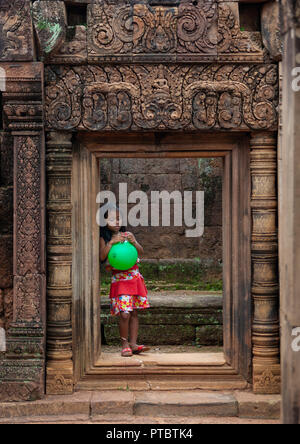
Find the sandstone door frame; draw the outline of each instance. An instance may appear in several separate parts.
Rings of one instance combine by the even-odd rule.
[[[47,393],[57,394],[72,393],[74,389],[72,319],[76,306],[72,307],[73,300],[72,285],[72,136],[77,123],[61,122],[51,119],[47,127],[45,152],[44,115],[44,65],[40,63],[7,64],[2,64],[7,73],[7,89],[3,96],[4,124],[4,142],[10,145],[5,136],[13,138],[14,162],[14,292],[13,321],[6,336],[7,350],[0,362],[0,395],[2,400],[26,400],[43,396],[45,387],[45,364]],[[278,393],[280,389],[280,379],[278,251],[277,210],[278,203],[277,180],[277,120],[262,130],[262,121],[249,121],[250,112],[247,107],[247,132],[250,136],[251,208],[252,227],[251,240],[251,265],[252,273],[251,288],[253,309],[252,330],[252,379],[254,391],[258,393]],[[233,128],[223,134],[240,136],[245,134],[245,124]],[[204,132],[197,130],[193,133],[201,140]],[[219,130],[212,129],[212,137],[217,136]],[[230,87],[232,81],[222,86],[225,90]],[[46,241],[47,245],[47,268],[46,263]],[[119,136],[124,133],[120,129]],[[47,232],[45,225],[47,218]]]
[[[176,379],[180,378],[183,388],[193,384],[201,388],[244,388],[251,382],[252,372],[251,324],[252,316],[251,291],[251,219],[250,199],[251,195],[249,135],[245,134],[200,134],[153,134],[131,135],[79,133],[73,147],[73,172],[72,176],[73,200],[73,351],[75,386],[81,388],[119,387],[124,383],[134,386],[139,383],[143,386],[145,378],[155,384],[175,384]],[[95,183],[100,183],[97,158],[129,157],[152,158],[222,157],[224,161],[223,200],[224,213],[223,217],[224,283],[224,351],[226,364],[221,366],[214,362],[192,367],[166,366],[162,369],[157,366],[150,366],[143,370],[136,368],[123,368],[100,364],[98,360],[101,349],[100,326],[99,269],[99,229],[95,223],[96,205],[96,195],[99,189]]]

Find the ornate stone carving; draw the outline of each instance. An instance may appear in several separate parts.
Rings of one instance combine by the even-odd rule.
[[[233,128],[246,129],[270,129],[276,127],[277,119],[278,89],[276,65],[210,65],[190,66],[160,65],[130,66],[126,65],[119,67],[109,66],[105,67],[93,66],[70,68],[48,68],[46,94],[47,122],[48,128],[63,130],[77,129],[94,130],[187,129],[191,130],[202,129],[229,129]]]
[[[133,44],[133,9],[130,0],[120,0],[116,1],[106,0],[101,0],[88,5],[88,56],[90,61],[109,60],[112,58],[117,61],[123,59],[128,60],[128,54],[132,52]]]
[[[177,29],[178,45],[178,53],[177,60],[186,60],[186,54],[189,54],[191,60],[201,60],[203,61],[213,59],[217,54],[217,2],[213,0],[209,1],[199,0],[196,4],[191,0],[185,0],[180,3],[178,15]],[[181,53],[185,54],[180,57]]]
[[[7,333],[6,341],[7,349],[4,360],[0,361],[0,399],[10,401],[24,399],[28,400],[43,396],[44,389],[44,369],[43,364],[45,357],[45,262],[44,241],[45,237],[44,216],[45,203],[44,194],[44,153],[42,113],[43,80],[42,64],[2,64],[7,74],[7,88],[3,94],[4,122],[6,128],[11,129],[14,142],[14,287],[13,320]],[[11,390],[13,386],[15,390],[13,396]]]
[[[1,0],[0,5],[0,59],[2,62],[7,61],[26,61],[33,60],[33,37],[30,7],[31,2],[28,0],[21,0],[7,1]]]
[[[252,201],[251,200],[253,225],[252,234],[252,267],[253,271],[252,290],[254,305],[253,336],[253,360],[254,368],[253,377],[254,391],[258,393],[280,393],[279,335],[279,312],[278,253],[277,210],[276,176],[277,172],[277,162],[276,137],[267,133],[252,134],[251,149]]]
[[[47,389],[47,393],[53,394],[53,393],[57,394],[61,394],[61,395],[73,393],[73,379],[71,378],[67,378],[62,374],[56,374],[50,381],[48,377]]]
[[[160,54],[160,60],[162,60],[163,55],[167,54],[167,60],[176,59],[170,55],[175,54],[177,46],[177,24],[178,8],[166,8],[157,6],[152,8],[143,4],[134,5],[133,14],[133,54],[139,54],[139,57],[135,57],[136,60],[144,59],[151,54],[151,60],[155,60],[157,54]]]
[[[148,61],[161,63],[166,62],[178,62],[233,61],[253,61],[262,62],[264,58],[260,33],[248,32],[242,32],[240,28],[238,2],[218,2],[214,0],[183,0],[179,2],[132,2],[128,0],[115,1],[111,0],[100,0],[88,5],[88,59],[90,63],[99,62],[117,62]]]
[[[24,124],[26,121],[26,129],[35,129],[40,127],[43,116],[43,107],[40,101],[26,101],[26,103],[9,103],[3,107],[4,115],[5,120],[8,122],[7,126],[9,129],[13,129],[24,128]]]
[[[41,202],[40,198],[41,192],[41,178],[39,173],[41,165],[40,153],[39,136],[24,136],[16,138],[17,143],[15,145],[17,159],[17,165],[15,189],[17,204],[18,216],[16,222],[16,247],[19,253],[15,265],[15,275],[24,276],[41,272],[44,265],[41,264],[42,258],[40,241],[41,235],[41,231],[38,223],[41,215]]]
[[[47,59],[47,63],[56,64],[84,64],[87,60],[87,31],[85,26],[77,26],[73,29],[68,27],[67,32],[66,39],[57,51],[51,53]]]

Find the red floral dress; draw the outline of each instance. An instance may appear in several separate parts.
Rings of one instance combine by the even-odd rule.
[[[112,273],[110,292],[110,297],[111,303],[110,310],[112,315],[116,316],[122,311],[127,313],[131,312],[135,309],[145,309],[150,308],[147,295],[148,291],[145,284],[144,279],[139,270],[138,264],[140,260],[138,257],[136,265],[125,271],[117,270],[109,265],[105,267],[108,272],[109,269]]]

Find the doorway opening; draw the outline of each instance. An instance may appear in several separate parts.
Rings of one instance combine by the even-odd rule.
[[[119,206],[121,195],[125,192],[126,205],[125,209],[129,215],[133,225],[127,224],[127,230],[132,232],[144,249],[139,265],[140,271],[146,282],[151,309],[139,311],[139,342],[151,347],[151,359],[168,359],[161,354],[169,354],[169,358],[174,361],[175,357],[179,361],[199,362],[200,357],[199,353],[219,353],[223,351],[223,287],[222,208],[223,158],[167,158],[158,160],[154,158],[126,158],[100,158],[100,189],[103,195],[111,193]],[[111,277],[102,263],[100,274],[101,322],[102,333],[101,338],[102,359],[115,357],[116,361],[120,361],[120,337],[117,317],[110,316],[110,307],[109,292]],[[160,197],[157,217],[153,206],[158,195]],[[147,355],[140,355],[138,361],[143,359]],[[123,364],[132,360],[125,359]]]
[[[73,157],[73,219],[75,236],[73,256],[74,330],[75,369],[78,389],[111,388],[154,389],[163,387],[228,388],[246,388],[251,376],[250,216],[249,144],[247,134],[243,137],[207,134],[200,139],[195,135],[146,134],[134,135],[82,134],[78,135]],[[140,270],[146,280],[151,308],[139,314],[140,328],[139,341],[153,346],[151,352],[131,358],[121,358],[118,321],[110,316],[108,294],[110,276],[99,268],[99,227],[96,223],[96,214],[99,209],[96,198],[101,189],[117,192],[120,183],[127,183],[128,191],[141,190],[150,197],[152,191],[204,191],[204,233],[199,237],[185,238],[185,227],[171,226],[127,227],[144,247],[145,255],[141,259]],[[174,208],[171,204],[171,221],[174,220]],[[192,208],[195,216],[195,201]]]

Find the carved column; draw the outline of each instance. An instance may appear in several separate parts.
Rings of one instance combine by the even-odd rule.
[[[13,320],[7,333],[5,358],[0,363],[0,401],[9,401],[32,400],[43,397],[44,393],[45,341],[45,186],[44,182],[45,174],[45,162],[42,103],[43,93],[43,65],[38,63],[20,64],[1,64],[6,73],[7,79],[7,88],[3,95],[4,130],[11,132],[14,142],[14,246],[13,264],[14,283],[13,306]]]
[[[71,133],[52,132],[48,134],[47,149],[47,182],[48,186],[47,203],[48,226],[47,231],[48,274],[47,287],[47,371],[46,390],[47,394],[68,394],[73,392],[72,332],[72,272],[72,245],[71,220],[72,216],[71,193],[72,152]]]
[[[254,308],[253,331],[253,377],[254,393],[280,393],[279,316],[278,251],[277,216],[277,137],[270,132],[252,133],[251,142],[251,159],[252,193],[251,203],[252,211],[252,289]]]

